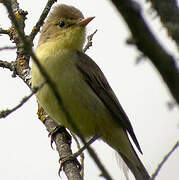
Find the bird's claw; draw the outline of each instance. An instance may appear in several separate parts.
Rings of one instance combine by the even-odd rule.
[[[54,128],[55,129],[51,131],[48,135],[48,137],[51,137],[51,142],[50,140],[51,148],[54,149],[53,147],[53,143],[55,140],[55,136],[56,138],[57,133],[61,133],[65,132],[65,138],[64,138],[66,143],[69,143],[70,145],[71,141],[71,137],[69,133],[67,131],[64,126],[56,126],[58,127]]]
[[[63,166],[64,168],[65,163],[72,162],[74,162],[78,168],[80,172],[82,168],[81,165],[77,159],[77,158],[72,155],[71,156],[67,156],[67,157],[60,158],[59,163],[60,161],[60,166],[58,174],[59,174],[60,177],[60,171],[61,173]]]

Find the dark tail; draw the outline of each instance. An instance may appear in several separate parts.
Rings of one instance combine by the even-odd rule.
[[[136,179],[137,180],[149,180],[150,178],[149,174],[148,173],[142,163],[139,158],[135,152],[134,150],[134,154],[135,153],[137,159],[138,159],[137,165],[132,162],[122,154],[120,153],[119,153],[124,161],[132,172]]]
[[[117,128],[112,131],[113,132],[109,131],[108,135],[104,134],[105,135],[101,138],[105,141],[113,148],[117,151],[126,164],[133,174],[135,176],[136,180],[149,180],[150,178],[150,177],[147,171],[139,158],[132,145],[128,137],[126,132],[122,129]]]

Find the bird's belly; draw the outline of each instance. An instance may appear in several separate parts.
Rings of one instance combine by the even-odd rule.
[[[64,126],[78,134],[78,130],[86,137],[96,135],[101,135],[101,131],[103,133],[107,126],[110,130],[114,124],[112,123],[111,118],[112,119],[111,115],[103,103],[90,87],[85,81],[80,73],[77,68],[74,68],[74,65],[70,67],[70,64],[68,64],[69,67],[65,66],[62,71],[53,69],[53,71],[49,71],[51,77],[56,83],[59,94],[62,100],[62,103],[59,103],[54,96],[52,91],[47,84],[40,89],[36,95],[38,100],[41,105],[50,116],[59,124]],[[64,112],[63,108],[65,108],[66,111],[70,117],[69,119]],[[77,131],[73,126],[74,123],[77,128]],[[52,67],[55,68],[60,68],[58,67]],[[62,109],[62,105],[63,103],[63,107]],[[59,73],[52,73],[57,72]]]
[[[85,91],[84,89],[85,88],[80,85],[80,87],[78,87],[64,88],[62,93],[58,93],[62,99],[62,104],[60,105],[54,96],[49,88],[50,87],[45,86],[41,89],[37,95],[39,101],[42,106],[51,117],[59,124],[64,126],[78,134],[78,130],[85,136],[100,135],[101,135],[102,127],[109,127],[110,130],[110,124],[109,122],[111,118],[109,113],[106,109],[106,108],[101,101],[97,98],[95,94],[93,94],[92,90]],[[71,118],[67,118],[65,113],[64,113],[63,109],[64,107],[66,111],[70,117]],[[73,128],[74,123],[77,128],[77,130]],[[109,125],[104,125],[107,123]],[[62,105],[63,103],[63,107],[62,109]]]

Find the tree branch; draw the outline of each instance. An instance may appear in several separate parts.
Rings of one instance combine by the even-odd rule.
[[[179,47],[179,23],[178,19],[179,15],[179,10],[177,5],[177,1],[175,0],[161,0],[163,1],[150,0],[151,4],[152,4],[152,8],[154,8],[158,14],[160,18],[161,21],[166,28],[168,32],[169,36],[171,36],[171,37],[177,44]]]
[[[0,50],[0,51],[5,50],[12,50],[18,48],[15,46],[3,46],[5,47],[1,47]]]
[[[179,140],[172,148],[165,156],[158,166],[157,168],[151,177],[151,179],[149,180],[154,180],[163,166],[169,157],[179,146]]]
[[[59,132],[59,129],[55,135],[55,136],[54,140],[56,144],[56,148],[60,158],[61,159],[74,156],[73,155],[71,149],[71,140],[69,139],[69,135],[63,126]],[[66,175],[68,179],[69,180],[82,180],[82,178],[80,174],[79,169],[76,164],[75,161],[71,160],[73,161],[67,161],[64,163],[62,168]],[[42,108],[39,108],[38,114],[45,126],[48,132],[51,133],[57,128],[59,128],[59,125],[58,125],[46,114]]]
[[[3,30],[5,29],[0,28],[0,34],[7,34],[8,36],[8,30]]]
[[[10,64],[9,62],[0,60],[0,67],[8,69],[11,71],[15,70],[14,69],[14,66],[12,62]]]
[[[38,32],[39,32],[41,26],[43,25],[44,21],[46,18],[48,14],[49,13],[52,6],[57,0],[48,0],[48,1],[39,19],[36,24],[33,28],[32,31],[29,36],[32,41],[33,41],[33,40]]]
[[[15,108],[0,111],[0,118],[5,118],[12,113],[21,107],[22,107],[22,105],[28,101],[40,88],[44,85],[44,83],[39,86],[39,87],[32,89],[32,92],[30,93],[31,94],[23,98],[19,104],[14,107]]]
[[[86,52],[92,45],[92,41],[93,37],[97,32],[97,28],[94,32],[87,37],[87,43],[83,49],[83,52]]]
[[[179,105],[179,71],[177,67],[175,59],[161,46],[157,40],[154,35],[150,30],[143,17],[141,11],[141,9],[138,3],[131,0],[111,0],[121,14],[122,16],[125,20],[131,32],[136,45],[141,52],[150,59],[153,64],[160,74],[162,78],[168,87],[173,97]]]

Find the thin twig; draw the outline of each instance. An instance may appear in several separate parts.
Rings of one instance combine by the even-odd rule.
[[[3,4],[4,4],[8,11],[10,20],[11,20],[12,24],[14,24],[15,27],[18,33],[18,34],[22,41],[24,41],[26,39],[25,36],[24,32],[22,28],[20,28],[20,26],[13,12],[11,1],[12,0],[2,0]]]
[[[87,43],[84,48],[83,51],[84,52],[86,52],[92,45],[92,40],[94,35],[96,34],[97,30],[97,28],[94,32],[87,37]]]
[[[74,152],[74,157],[78,157],[82,152],[88,148],[88,146],[89,146],[96,141],[99,137],[100,136],[95,136],[93,137],[81,148],[75,153]]]
[[[0,118],[5,118],[12,113],[18,109],[32,97],[44,84],[43,82],[39,87],[32,89],[32,93],[31,91],[30,95],[27,96],[22,99],[20,103],[13,108],[9,110],[10,109],[0,111]]]
[[[36,24],[33,28],[29,36],[32,41],[33,41],[33,40],[38,32],[39,32],[41,26],[43,25],[44,21],[46,18],[48,14],[49,13],[52,6],[56,1],[57,0],[48,0],[48,1],[39,19]]]
[[[84,155],[83,151],[87,149],[88,147],[89,146],[99,138],[98,136],[95,136],[88,141],[81,149],[80,144],[75,134],[71,132],[71,134],[77,145],[78,151],[72,155],[74,156],[72,157],[77,158],[80,154],[80,160],[82,161],[80,161],[82,169],[81,170],[81,175],[84,179]]]
[[[165,155],[163,159],[159,164],[157,168],[151,177],[151,179],[149,180],[154,180],[163,166],[169,157],[179,146],[179,141],[176,142],[176,143],[169,152]]]
[[[0,51],[5,50],[10,50],[17,49],[17,47],[15,46],[10,47],[12,46],[4,46],[6,47],[2,47],[1,46]]]
[[[10,69],[8,70],[13,71],[14,70],[13,63],[14,62],[8,63],[10,62],[0,60],[0,67]]]
[[[81,151],[80,157],[81,171],[80,173],[83,179],[84,173],[84,155]],[[70,132],[73,139],[75,140],[78,150],[82,149],[81,148],[79,141],[76,135],[72,132]],[[73,155],[74,157],[74,154]]]
[[[0,34],[8,34],[8,30],[3,30],[5,29],[0,28]]]

